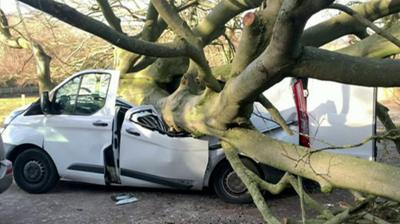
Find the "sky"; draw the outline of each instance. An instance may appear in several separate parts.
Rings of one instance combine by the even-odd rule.
[[[340,13],[336,10],[324,10],[314,15],[308,22],[306,26],[307,27],[309,27],[328,19]],[[16,0],[0,0],[0,8],[4,10],[6,14],[16,13]],[[20,3],[20,7],[22,12],[24,13],[28,13],[32,9],[29,7],[22,3]],[[337,0],[334,2],[342,4],[347,4],[355,0]],[[367,1],[369,0],[359,0],[356,2],[360,2]],[[148,0],[147,0],[143,2],[148,2]]]
[[[11,13],[17,12],[16,11],[16,1],[14,0],[0,0],[0,7],[6,14]],[[27,9],[27,7],[22,3],[20,3],[21,9],[21,10],[26,11]]]

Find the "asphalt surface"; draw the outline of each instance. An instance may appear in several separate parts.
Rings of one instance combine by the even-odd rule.
[[[221,201],[210,191],[197,192],[153,189],[144,189],[120,187],[107,187],[67,182],[62,182],[50,193],[36,195],[26,193],[13,184],[10,189],[0,195],[0,224],[21,224],[54,223],[77,224],[94,223],[98,224],[121,223],[137,223],[144,224],[163,223],[167,224],[182,223],[263,223],[259,213],[253,204],[243,205],[229,204]],[[288,192],[279,196],[266,195],[269,204],[275,214],[282,218],[299,218],[299,200],[292,192]],[[338,191],[329,196],[318,194],[314,195],[318,200],[329,206],[337,204],[348,197],[347,193]],[[136,203],[117,206],[111,197],[122,193],[130,193],[139,199]]]

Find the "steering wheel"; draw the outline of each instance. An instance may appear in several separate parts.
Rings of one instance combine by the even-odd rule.
[[[81,87],[80,90],[80,91],[83,90],[87,92],[89,95],[91,92],[91,90],[90,89],[85,87]]]

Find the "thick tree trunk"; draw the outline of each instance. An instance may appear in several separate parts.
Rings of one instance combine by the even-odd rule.
[[[319,182],[321,186],[321,191],[329,191],[334,187],[349,189],[368,193],[400,201],[400,178],[400,168],[361,159],[351,156],[322,151],[316,152],[304,147],[276,140],[252,130],[236,128],[225,132],[221,138],[228,142],[247,156],[257,161],[288,172]]]

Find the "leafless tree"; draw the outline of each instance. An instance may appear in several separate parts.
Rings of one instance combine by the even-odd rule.
[[[72,6],[51,0],[19,0],[68,24],[102,38],[115,46],[115,67],[127,76],[132,76],[131,87],[132,100],[137,104],[150,104],[155,105],[168,125],[176,130],[184,130],[196,136],[205,135],[217,136],[221,141],[226,155],[233,168],[247,187],[266,222],[271,223],[281,223],[271,213],[261,193],[263,189],[278,194],[289,185],[295,188],[304,203],[319,211],[329,223],[340,223],[362,204],[368,202],[370,198],[365,198],[358,204],[336,215],[321,206],[305,193],[295,176],[301,176],[319,183],[323,192],[328,192],[335,188],[344,188],[400,201],[400,168],[347,156],[318,151],[273,139],[256,131],[249,121],[254,102],[259,101],[266,107],[273,117],[287,132],[291,133],[279,113],[262,93],[286,77],[319,79],[364,86],[400,87],[400,61],[382,59],[399,52],[398,41],[394,36],[399,36],[400,24],[392,25],[390,29],[383,31],[378,28],[376,34],[368,35],[366,27],[374,28],[370,22],[400,11],[400,0],[373,0],[350,7],[332,4],[333,0],[220,0],[194,25],[187,23],[179,12],[185,8],[185,3],[175,5],[165,0],[151,0],[144,17],[131,14],[144,20],[141,32],[132,36],[125,31],[120,18],[114,13],[114,3],[106,0],[96,0],[107,24],[81,13]],[[243,16],[243,32],[233,62],[212,70],[204,53],[204,48],[225,32],[226,23],[248,9],[256,9]],[[239,157],[239,153],[287,172],[278,184],[267,183],[244,166]],[[305,30],[305,24],[312,15],[327,8],[335,8],[347,12]],[[337,51],[324,50],[318,47],[352,33],[360,38],[359,42]],[[160,42],[159,38],[167,27],[176,34],[171,42]],[[198,7],[198,3],[191,6]]]
[[[0,42],[1,42],[9,47],[13,48],[22,49],[27,49],[31,50],[34,56],[36,63],[37,77],[40,91],[49,90],[52,88],[52,84],[50,76],[50,65],[51,57],[46,53],[41,45],[34,41],[28,38],[23,36],[20,34],[15,37],[11,35],[9,24],[4,12],[0,8]]]

